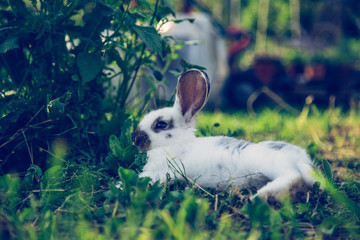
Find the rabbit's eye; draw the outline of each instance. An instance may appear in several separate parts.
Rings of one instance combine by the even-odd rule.
[[[156,133],[158,133],[165,130],[169,130],[173,128],[174,127],[173,120],[174,119],[166,120],[166,121],[161,118],[163,117],[158,117],[153,123],[151,127],[152,130]]]
[[[155,130],[158,130],[167,128],[168,124],[168,123],[164,121],[160,121],[158,122],[157,122],[155,126]]]

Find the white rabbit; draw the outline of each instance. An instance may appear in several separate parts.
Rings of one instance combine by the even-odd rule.
[[[224,136],[208,137],[195,137],[195,115],[204,105],[208,98],[210,87],[208,78],[205,72],[195,69],[187,71],[180,76],[178,80],[176,100],[173,106],[153,111],[146,115],[132,135],[132,140],[139,150],[147,153],[148,159],[139,177],[150,177],[154,181],[165,182],[167,174],[174,180],[174,173],[178,179],[182,179],[181,175],[175,173],[170,166],[178,166],[183,173],[202,187],[208,187],[224,189],[230,185],[242,187],[249,186],[260,187],[256,195],[261,197],[265,200],[272,196],[278,199],[289,191],[291,187],[301,181],[312,187],[314,181],[311,176],[312,170],[312,163],[306,152],[299,147],[288,143],[276,141],[267,141],[256,143]]]

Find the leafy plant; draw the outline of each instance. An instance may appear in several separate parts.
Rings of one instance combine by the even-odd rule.
[[[107,169],[116,171],[120,166],[126,168],[136,169],[140,170],[146,162],[146,153],[139,153],[136,147],[132,144],[131,137],[133,130],[132,126],[137,124],[130,118],[124,121],[124,123],[121,129],[121,134],[118,139],[115,135],[111,135],[109,139],[109,146],[111,150],[105,160]]]
[[[132,5],[131,1],[102,1],[98,0],[88,1],[27,1],[17,0],[15,1],[0,1],[0,60],[1,87],[0,102],[0,131],[1,171],[5,173],[12,171],[24,171],[32,164],[36,164],[42,169],[46,168],[48,158],[53,154],[52,143],[57,138],[65,139],[72,153],[68,155],[74,161],[86,161],[94,163],[106,156],[109,135],[121,135],[120,127],[129,116],[129,112],[137,109],[141,112],[148,100],[140,101],[130,109],[127,100],[141,74],[152,82],[162,80],[159,76],[163,70],[158,68],[157,57],[166,62],[172,59],[170,48],[176,47],[173,43],[168,45],[169,38],[162,38],[157,31],[157,24],[161,21],[165,22],[168,15],[175,15],[171,5],[166,1],[137,1],[137,5]],[[129,148],[123,157],[127,159],[134,156]],[[146,68],[152,71],[142,71]]]

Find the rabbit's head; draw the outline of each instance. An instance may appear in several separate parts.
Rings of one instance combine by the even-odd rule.
[[[196,69],[192,69],[183,73],[178,79],[176,96],[174,105],[171,107],[159,109],[148,113],[139,124],[132,136],[133,143],[142,151],[147,151],[155,148],[184,143],[194,138],[195,115],[205,104],[208,98],[210,87],[210,83],[207,74],[204,72]]]

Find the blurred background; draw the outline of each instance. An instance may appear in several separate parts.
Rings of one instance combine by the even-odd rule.
[[[319,106],[340,105],[346,108],[357,102],[360,86],[360,38],[360,1],[354,0],[272,0],[226,0],[222,1],[208,0],[173,0],[177,19],[194,19],[169,26],[165,25],[162,33],[174,36],[177,40],[188,42],[179,52],[180,58],[188,62],[205,67],[212,81],[212,97],[209,104],[211,108],[226,108],[230,107],[243,108],[266,105],[284,105],[288,103],[295,107],[303,105],[306,98]],[[174,85],[176,81],[171,79],[171,75],[167,75],[167,79]],[[174,63],[172,68],[179,68],[180,62]]]

